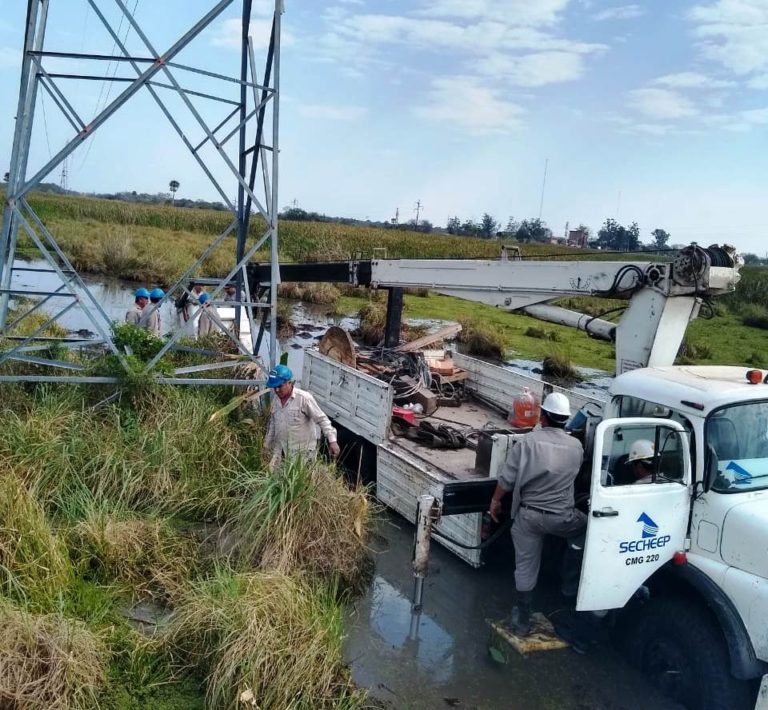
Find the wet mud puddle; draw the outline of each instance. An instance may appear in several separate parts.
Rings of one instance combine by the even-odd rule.
[[[376,557],[375,572],[366,594],[357,601],[347,618],[345,653],[356,683],[369,689],[373,697],[392,708],[559,709],[629,709],[648,708],[667,710],[677,707],[648,685],[646,680],[621,660],[613,646],[599,647],[582,656],[570,649],[533,654],[527,658],[513,656],[507,665],[499,665],[488,655],[489,621],[507,617],[513,580],[509,554],[503,550],[485,567],[475,570],[434,544],[432,550],[432,572],[425,585],[424,608],[420,615],[411,615],[412,577],[410,563],[414,527],[395,514],[383,515],[373,545]],[[560,602],[557,594],[540,583],[535,607],[553,617]]]

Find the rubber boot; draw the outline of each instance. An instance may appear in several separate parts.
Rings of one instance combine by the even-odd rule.
[[[512,610],[510,625],[511,629],[516,636],[526,636],[530,634],[531,630],[531,625],[530,621],[533,592],[530,591],[526,592],[517,592],[515,605]]]

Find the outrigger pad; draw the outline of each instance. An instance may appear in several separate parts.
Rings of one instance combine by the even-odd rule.
[[[526,658],[530,653],[564,649],[569,647],[568,643],[556,635],[553,625],[546,616],[539,612],[531,614],[531,633],[526,636],[518,636],[502,621],[491,622],[491,637],[489,645],[489,651],[494,660],[504,663],[509,662],[511,650]]]

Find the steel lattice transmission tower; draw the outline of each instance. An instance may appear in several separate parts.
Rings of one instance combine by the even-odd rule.
[[[219,0],[171,44],[159,50],[123,0],[82,0],[113,43],[114,53],[109,55],[72,51],[46,51],[45,39],[50,7],[57,0],[28,0],[17,114],[0,237],[0,365],[13,361],[33,363],[46,374],[24,375],[0,373],[0,381],[117,382],[117,377],[90,377],[76,360],[55,359],[49,352],[51,339],[44,337],[45,331],[71,309],[82,308],[98,336],[94,342],[113,353],[128,372],[131,364],[113,342],[110,320],[50,231],[26,199],[30,192],[52,173],[141,92],[148,92],[232,214],[232,221],[188,267],[166,294],[164,301],[180,296],[205,259],[220,247],[233,243],[230,272],[220,278],[208,279],[213,305],[219,303],[225,284],[235,281],[240,295],[235,305],[235,332],[229,332],[214,312],[212,316],[233,342],[243,359],[256,360],[269,314],[270,363],[276,360],[276,309],[279,274],[278,249],[278,188],[280,48],[282,0],[275,0],[270,38],[260,82],[258,76],[253,42],[250,37],[252,0]],[[240,9],[239,71],[233,77],[178,62],[178,56],[232,5]],[[36,173],[28,175],[29,151],[36,119],[36,104],[43,91],[59,110],[57,117],[72,129],[71,138]],[[177,348],[185,332],[179,328],[143,371],[161,382],[184,384],[253,384],[253,380],[240,380],[225,372],[239,361],[214,357],[208,362],[160,374],[155,370],[164,353]],[[51,291],[14,288],[13,279],[19,232],[27,236],[47,263],[44,272],[58,276],[62,285]],[[89,121],[84,121],[75,109],[69,80],[110,82],[112,99]],[[271,259],[271,283],[259,285],[259,293],[251,293],[244,267],[257,251],[269,248]],[[103,76],[94,69],[83,75],[50,71],[49,60],[77,60],[92,68],[109,61],[127,71]],[[194,103],[200,97],[226,107],[229,112],[217,126],[210,126]],[[222,184],[200,152],[211,145],[232,183]],[[174,109],[159,89],[168,91],[183,105],[184,119],[194,123],[200,139],[194,142],[183,128],[178,106]],[[18,326],[34,313],[45,312],[51,316],[29,335],[18,335]],[[206,93],[181,86],[179,77],[184,75],[217,87]],[[240,313],[246,313],[250,327],[250,343],[244,346],[239,336]],[[132,30],[143,50],[131,54],[120,28]],[[252,213],[265,224],[263,231],[248,239]],[[57,344],[68,348],[83,347],[83,338],[56,338]],[[104,9],[110,3],[119,20],[118,26]],[[142,135],[126,136],[126,151],[132,141],[142,141]],[[208,373],[225,369],[224,376],[210,377]],[[65,297],[67,306],[50,308]],[[230,199],[236,184],[236,200]],[[77,0],[64,0],[68,6]]]

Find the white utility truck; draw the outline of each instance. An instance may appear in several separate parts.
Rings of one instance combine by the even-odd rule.
[[[604,400],[566,390],[572,404],[588,414],[582,433],[592,470],[587,472],[588,526],[577,603],[578,611],[616,610],[630,654],[638,666],[689,708],[746,708],[760,678],[768,672],[768,373],[741,367],[672,366],[689,322],[711,298],[735,289],[740,263],[733,250],[693,246],[669,262],[566,262],[395,260],[350,265],[351,280],[379,287],[422,287],[575,326],[615,342],[617,376]],[[540,396],[556,388],[477,359],[454,354],[454,363],[465,372],[463,406],[436,410],[432,423],[492,432],[490,457],[481,471],[471,451],[435,450],[391,433],[393,394],[390,384],[313,351],[307,351],[302,382],[341,429],[369,448],[368,464],[375,464],[377,498],[426,530],[427,534],[473,565],[481,564],[481,514],[487,509],[497,469],[520,433],[510,432],[502,414],[525,385]],[[550,306],[546,302],[569,294],[629,299],[628,307],[617,324]],[[629,485],[626,460],[632,443],[642,438],[654,442],[656,454],[652,485]]]

